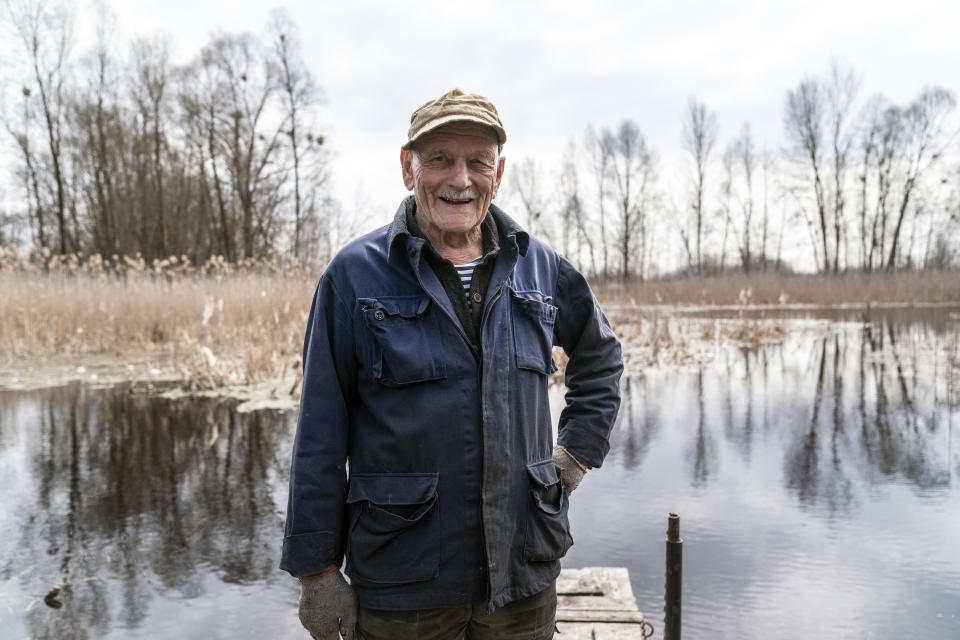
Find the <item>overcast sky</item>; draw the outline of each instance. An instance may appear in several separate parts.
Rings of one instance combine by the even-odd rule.
[[[296,0],[284,3],[240,0],[107,0],[118,16],[121,39],[164,32],[170,37],[177,61],[187,61],[216,31],[262,33],[271,9],[283,6],[299,26],[304,56],[327,97],[320,124],[336,157],[333,169],[335,194],[350,208],[360,203],[379,223],[388,219],[405,191],[400,178],[398,155],[412,109],[455,86],[486,95],[497,105],[508,133],[507,163],[525,156],[539,157],[550,170],[572,136],[581,142],[587,125],[614,125],[625,116],[636,120],[669,174],[680,159],[681,119],[689,97],[697,96],[718,113],[721,147],[748,121],[759,144],[775,149],[783,145],[782,120],[784,94],[807,74],[826,74],[832,59],[853,67],[862,77],[860,100],[880,91],[899,103],[913,98],[925,85],[939,84],[956,92],[960,87],[960,2],[926,0],[851,2],[841,0],[656,2],[648,1],[459,2],[451,0],[409,2]]]

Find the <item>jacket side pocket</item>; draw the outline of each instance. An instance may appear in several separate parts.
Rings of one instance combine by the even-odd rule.
[[[558,469],[552,459],[528,465],[527,469],[530,482],[531,499],[524,542],[524,556],[527,561],[550,561],[560,559],[574,543],[569,528],[568,515],[569,499],[561,484]]]
[[[401,584],[434,579],[439,574],[440,542],[438,496],[437,492],[438,474],[392,473],[388,474],[353,474],[350,479],[347,501],[351,514],[351,525],[348,537],[346,572],[352,579],[362,582],[381,584]]]
[[[511,310],[517,367],[546,374],[554,373],[557,369],[552,357],[552,350],[554,343],[554,329],[558,308],[548,302],[550,298],[537,291],[519,291],[511,290]]]

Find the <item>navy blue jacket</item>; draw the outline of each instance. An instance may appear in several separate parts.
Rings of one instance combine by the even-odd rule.
[[[619,407],[620,345],[582,275],[555,251],[530,236],[496,206],[491,208],[501,241],[483,311],[480,351],[468,339],[442,286],[422,255],[424,240],[409,233],[405,213],[414,203],[410,196],[401,204],[393,223],[351,242],[330,262],[317,287],[308,322],[303,357],[304,379],[293,456],[281,567],[295,576],[310,575],[346,560],[346,569],[362,606],[395,611],[486,602],[489,611],[546,588],[559,572],[559,560],[572,544],[567,515],[569,502],[551,458],[553,439],[548,397],[548,374],[556,370],[551,348],[558,343],[568,355],[566,405],[559,419],[558,441],[586,466],[599,467],[609,448],[608,435]]]

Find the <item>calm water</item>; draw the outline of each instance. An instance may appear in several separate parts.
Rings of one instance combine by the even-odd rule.
[[[565,566],[628,565],[640,607],[661,631],[666,514],[678,511],[685,543],[684,633],[687,638],[960,638],[960,442],[960,403],[959,324],[944,312],[927,319],[893,316],[872,323],[796,321],[782,344],[751,350],[717,346],[706,363],[624,379],[624,404],[605,468],[591,473],[572,498],[573,546]],[[305,637],[296,618],[297,584],[277,569],[289,452],[296,414],[265,411],[241,415],[225,400],[172,401],[119,389],[73,387],[33,392],[0,392],[0,638]]]

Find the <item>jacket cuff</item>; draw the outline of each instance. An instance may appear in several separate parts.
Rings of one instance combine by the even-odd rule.
[[[331,531],[316,532],[291,535],[284,538],[280,568],[295,577],[307,576],[319,573],[333,566],[340,567],[342,559],[337,551],[338,545],[336,537]]]
[[[591,431],[587,425],[570,420],[559,427],[558,444],[567,450],[569,454],[581,463],[589,468],[599,468],[610,447],[609,442],[605,436]]]

